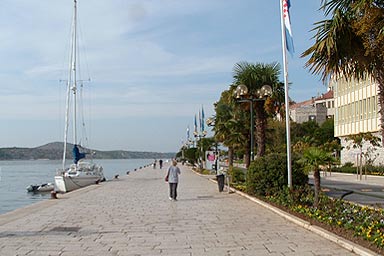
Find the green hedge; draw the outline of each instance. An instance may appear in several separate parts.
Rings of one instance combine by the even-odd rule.
[[[241,183],[245,182],[245,176],[246,170],[241,168],[235,167],[234,167],[230,169],[229,173],[232,177],[232,182],[235,183]]]
[[[365,173],[369,175],[375,175],[384,176],[384,166],[375,166],[365,165],[367,166],[363,166],[363,171],[364,175]],[[332,171],[334,172],[349,173],[356,173],[357,171],[357,167],[352,165],[354,164],[352,163],[347,163],[340,167],[332,167]]]
[[[252,162],[248,170],[246,183],[247,187],[247,191],[249,194],[258,195],[264,196],[271,195],[278,192],[288,184],[287,163],[287,158],[286,154],[280,153],[274,153],[258,158]],[[292,181],[295,186],[299,186],[304,185],[308,183],[308,175],[304,172],[304,168],[297,163],[297,157],[292,157]]]

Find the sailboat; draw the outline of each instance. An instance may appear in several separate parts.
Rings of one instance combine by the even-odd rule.
[[[77,94],[78,90],[83,88],[83,86],[78,86],[81,80],[78,80],[77,73],[78,68],[77,51],[78,46],[77,31],[77,0],[74,0],[74,6],[72,26],[71,48],[70,61],[67,84],[67,94],[65,115],[64,144],[62,166],[57,172],[55,176],[55,191],[63,193],[75,190],[89,185],[96,184],[101,181],[105,180],[102,166],[95,164],[91,161],[86,161],[86,155],[92,156],[92,154],[88,152],[80,152],[80,149],[84,150],[79,144],[77,136],[77,118],[79,110],[78,111]],[[68,142],[67,143],[68,138],[70,118],[70,111],[71,113],[70,105],[72,102],[72,125],[73,147],[72,151],[73,155],[73,163],[68,167],[65,166],[67,161],[66,157]]]

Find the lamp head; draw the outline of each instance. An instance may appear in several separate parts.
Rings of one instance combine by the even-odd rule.
[[[213,126],[215,122],[214,118],[209,117],[209,118],[206,119],[206,124],[209,126]]]
[[[236,98],[240,98],[248,94],[248,90],[247,86],[243,85],[245,84],[240,84],[240,86],[239,84],[235,90],[235,94]]]
[[[259,89],[257,89],[256,93],[256,97],[260,99],[265,99],[263,98],[270,97],[272,94],[272,87],[268,85],[264,85]]]
[[[264,97],[268,97],[272,95],[272,87],[269,85],[263,85],[261,89],[261,95]]]

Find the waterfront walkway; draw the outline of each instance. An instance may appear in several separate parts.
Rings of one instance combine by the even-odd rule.
[[[178,190],[178,201],[174,202],[168,199],[168,185],[164,181],[166,166],[162,169],[144,168],[118,179],[95,185],[63,195],[58,195],[59,199],[52,199],[0,216],[0,255],[150,255],[198,256],[205,255],[332,255],[356,255],[331,241],[288,220],[263,206],[235,193],[219,193],[216,184],[204,177],[197,175],[187,167],[179,165],[182,173]]]

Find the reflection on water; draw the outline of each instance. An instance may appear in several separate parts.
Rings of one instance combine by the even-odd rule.
[[[50,193],[37,193],[27,192],[26,187],[32,184],[41,184],[50,182],[54,182],[54,176],[56,172],[61,166],[61,161],[57,160],[32,160],[30,161],[0,161],[0,214],[2,214],[27,205],[50,198]],[[123,175],[127,172],[145,165],[151,163],[153,159],[126,159],[122,160],[96,160],[94,161],[103,166],[104,174],[107,179],[112,179],[116,174]]]

